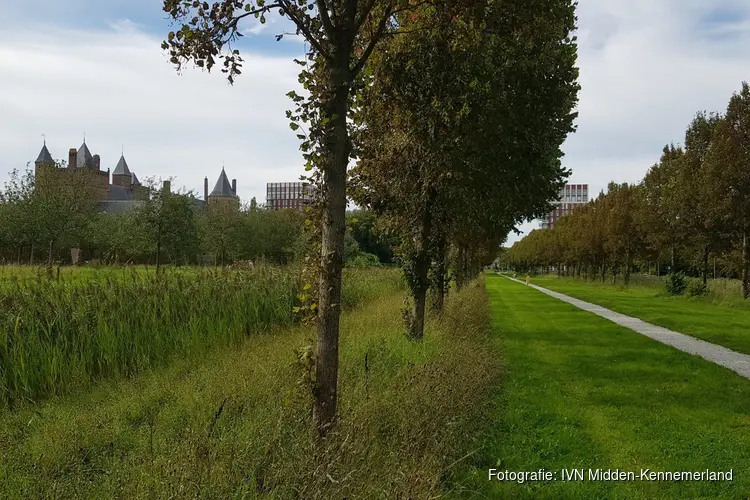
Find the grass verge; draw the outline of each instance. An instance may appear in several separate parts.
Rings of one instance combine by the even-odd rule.
[[[677,331],[746,354],[750,354],[750,310],[746,305],[734,299],[726,300],[708,297],[669,296],[661,289],[650,286],[639,286],[635,285],[627,287],[590,282],[566,278],[548,277],[535,277],[531,283],[638,318],[650,323]]]
[[[15,411],[0,411],[0,498],[372,498],[426,498],[451,487],[452,471],[477,449],[477,428],[487,424],[489,392],[499,374],[498,359],[492,351],[487,297],[481,282],[451,296],[442,319],[429,321],[424,343],[413,343],[405,338],[401,318],[402,295],[393,292],[342,314],[340,420],[335,432],[323,443],[317,442],[312,433],[308,382],[295,350],[312,342],[313,331],[302,327],[279,327],[270,335],[258,335],[239,345],[214,350],[199,362],[185,359],[129,380],[106,380],[88,391],[81,391],[37,405],[27,405]]]
[[[729,371],[664,345],[505,278],[490,275],[487,280],[496,342],[502,350],[505,364],[504,389],[497,397],[496,426],[487,436],[482,460],[464,471],[467,479],[462,496],[477,498],[616,498],[639,499],[672,498],[747,498],[750,486],[750,382]],[[639,474],[641,469],[656,471],[733,471],[733,481],[716,482],[704,481],[667,482],[633,481],[563,481],[561,470],[574,468],[631,470]],[[488,481],[488,468],[515,471],[533,471],[543,468],[555,473],[555,481],[523,483]]]

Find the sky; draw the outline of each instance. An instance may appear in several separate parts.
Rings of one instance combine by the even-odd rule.
[[[122,152],[138,178],[174,178],[172,185],[183,186],[201,196],[206,175],[211,190],[224,166],[230,179],[236,178],[240,199],[264,201],[266,182],[297,181],[304,171],[297,134],[289,128],[284,112],[292,107],[286,93],[299,87],[294,59],[303,57],[305,47],[301,38],[287,35],[278,43],[273,36],[291,29],[275,14],[263,26],[252,20],[243,26],[244,72],[231,87],[219,71],[209,74],[188,66],[178,75],[159,45],[171,28],[159,0],[39,0],[32,2],[0,0],[0,180],[4,182],[12,168],[22,169],[39,154],[44,135],[53,158],[66,160],[69,147],[79,148],[84,138],[92,154],[100,154],[102,168],[114,168]],[[750,2],[745,0],[580,0],[578,5],[580,85],[577,128],[563,146],[563,165],[573,172],[568,182],[589,184],[589,193],[596,195],[610,182],[638,182],[659,157],[665,143],[682,143],[685,129],[697,111],[724,111],[730,96],[750,74]],[[538,226],[536,221],[519,226],[523,234]],[[511,233],[508,244],[521,238]]]

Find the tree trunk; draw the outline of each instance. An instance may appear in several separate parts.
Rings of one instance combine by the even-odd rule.
[[[704,246],[703,251],[703,265],[702,280],[704,287],[707,285],[707,280],[709,260],[709,250],[708,246]]]
[[[601,283],[604,283],[606,278],[606,267],[603,263],[601,266]]]
[[[750,247],[749,249],[750,242],[748,239],[748,231],[746,227],[743,231],[742,257],[743,261],[742,278],[742,290],[744,299],[748,299],[750,295],[750,283],[749,279],[750,265]]]
[[[459,291],[463,288],[464,284],[464,270],[465,250],[463,246],[459,244],[457,256],[456,273],[456,287]]]
[[[34,258],[34,245],[32,242],[31,247],[29,264],[31,266],[33,266]]]
[[[629,284],[630,278],[631,268],[630,270],[631,264],[631,258],[629,246],[626,250],[625,255],[625,260],[624,279],[624,283],[626,286]]]
[[[429,242],[432,231],[432,205],[437,193],[432,189],[425,205],[422,217],[422,225],[420,239],[420,245],[417,256],[415,260],[415,275],[412,282],[413,307],[409,334],[412,339],[420,341],[424,338],[424,323],[426,296],[428,287],[428,275],[430,264],[430,257],[429,253],[430,247]]]
[[[314,416],[317,429],[321,438],[327,434],[335,419],[337,408],[338,350],[344,240],[345,234],[346,178],[351,146],[346,121],[350,81],[349,66],[352,40],[335,47],[328,80],[328,89],[330,93],[323,104],[323,113],[329,120],[323,146],[323,169],[322,201],[323,205],[319,300],[317,324],[316,371],[316,386],[314,394]]]
[[[49,241],[48,256],[48,260],[47,264],[50,269],[51,269],[52,265],[53,251],[54,240]]]
[[[444,306],[446,278],[446,245],[444,237],[441,236],[440,240],[438,241],[437,248],[436,264],[434,268],[433,299],[432,303],[433,309],[438,313],[442,313]]]
[[[161,262],[160,263],[161,243],[160,238],[161,237],[157,238],[156,247],[156,275],[158,276],[160,272],[160,268]]]

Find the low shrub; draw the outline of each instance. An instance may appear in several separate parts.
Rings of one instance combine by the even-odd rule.
[[[687,288],[688,295],[692,297],[700,296],[704,296],[708,294],[708,290],[707,285],[703,284],[702,280],[694,279],[690,279]]]
[[[665,287],[668,294],[676,296],[677,295],[683,295],[687,288],[687,281],[683,272],[677,272],[668,274],[665,279]]]

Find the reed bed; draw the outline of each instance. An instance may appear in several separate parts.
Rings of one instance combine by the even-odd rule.
[[[190,268],[172,269],[158,275],[139,269],[102,270],[96,273],[85,273],[86,280],[71,272],[60,279],[38,272],[31,279],[28,272],[21,279],[7,274],[0,288],[0,406],[12,406],[23,401],[34,401],[68,392],[72,388],[85,386],[103,377],[128,377],[176,356],[184,357],[199,354],[214,346],[235,342],[250,335],[268,332],[275,325],[289,324],[296,320],[293,310],[301,283],[296,269],[263,265],[251,270],[233,270]],[[400,275],[394,271],[346,270],[343,307],[350,307],[399,286]]]

